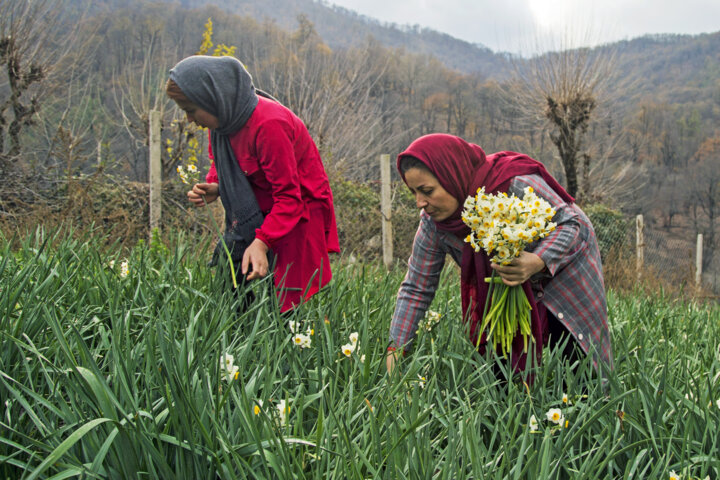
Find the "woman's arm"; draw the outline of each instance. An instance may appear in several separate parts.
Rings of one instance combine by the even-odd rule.
[[[262,225],[257,231],[257,237],[270,247],[290,232],[296,226],[304,212],[298,169],[298,160],[295,156],[295,151],[292,138],[293,132],[293,125],[287,122],[272,120],[263,123],[259,128],[255,141],[256,153],[260,167],[270,186],[273,201],[271,210],[266,216]]]
[[[304,212],[298,169],[298,160],[295,155],[295,148],[292,138],[293,126],[286,122],[274,120],[265,122],[259,127],[255,140],[255,152],[260,167],[270,186],[273,203],[260,228],[256,229],[256,237],[243,254],[241,270],[244,275],[252,268],[246,279],[250,280],[263,277],[269,272],[269,264],[267,253],[273,244],[285,236],[296,226]]]
[[[440,276],[445,260],[446,252],[442,247],[440,237],[431,225],[429,220],[421,220],[414,240],[412,252],[408,264],[408,270],[398,292],[395,310],[391,321],[390,334],[391,350],[398,348],[406,348],[415,336],[420,318],[422,318],[433,299],[439,283]],[[394,353],[387,359],[387,365],[390,370],[394,364]]]

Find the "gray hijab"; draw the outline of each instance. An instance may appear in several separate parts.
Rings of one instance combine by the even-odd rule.
[[[170,77],[190,100],[204,110],[218,118],[220,127],[215,131],[222,135],[230,135],[236,132],[245,124],[252,114],[258,102],[258,98],[250,75],[239,60],[232,57],[215,57],[198,55],[189,57],[178,63],[170,72]]]
[[[215,165],[218,174],[220,195],[226,214],[226,231],[224,238],[232,252],[233,260],[237,262],[241,260],[243,252],[255,237],[255,229],[261,226],[264,218],[250,185],[235,157],[230,141],[230,136],[242,128],[249,119],[258,103],[258,97],[250,75],[240,61],[232,57],[191,56],[179,62],[170,72],[170,77],[190,100],[200,108],[218,118],[219,124],[218,128],[211,131],[210,136]],[[213,260],[215,263],[222,244],[218,244]]]

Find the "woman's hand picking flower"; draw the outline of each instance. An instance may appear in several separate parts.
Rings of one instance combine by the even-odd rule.
[[[393,350],[386,353],[386,366],[388,375],[392,375],[395,371],[399,356],[397,352]]]
[[[188,198],[195,206],[200,207],[204,206],[207,203],[211,203],[217,199],[219,195],[219,187],[217,183],[198,183],[193,186],[192,190],[187,193]]]
[[[243,257],[241,270],[243,275],[247,274],[250,266],[252,266],[252,269],[247,277],[248,281],[266,276],[268,272],[269,265],[267,255],[269,248],[264,242],[256,238],[245,251]]]

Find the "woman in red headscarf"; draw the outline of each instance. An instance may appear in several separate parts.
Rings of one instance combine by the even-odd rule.
[[[431,134],[419,138],[397,157],[397,167],[422,212],[406,276],[400,287],[390,329],[390,343],[386,367],[392,372],[397,356],[397,349],[408,350],[418,325],[434,297],[446,256],[450,255],[461,267],[461,297],[470,339],[484,355],[486,348],[486,332],[479,332],[488,289],[485,279],[494,269],[507,286],[521,285],[531,305],[531,327],[536,361],[540,360],[543,347],[549,344],[565,344],[564,356],[574,357],[581,352],[591,356],[597,368],[612,368],[613,363],[600,255],[594,231],[590,221],[574,200],[547,171],[542,164],[523,154],[504,151],[486,156],[481,148],[458,137],[444,134]],[[545,238],[531,244],[508,266],[492,264],[484,251],[477,252],[464,240],[470,231],[460,218],[467,196],[474,196],[481,186],[487,194],[502,192],[522,198],[525,188],[532,187],[536,194],[549,202],[556,211],[553,221],[558,224],[556,230]],[[509,361],[516,372],[525,370],[528,362],[521,335],[516,335]]]

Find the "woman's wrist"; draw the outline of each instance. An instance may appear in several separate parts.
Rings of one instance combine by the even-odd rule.
[[[262,250],[263,250],[263,253],[267,253],[269,251],[270,247],[261,239],[256,237],[253,241],[256,245],[256,246]]]

